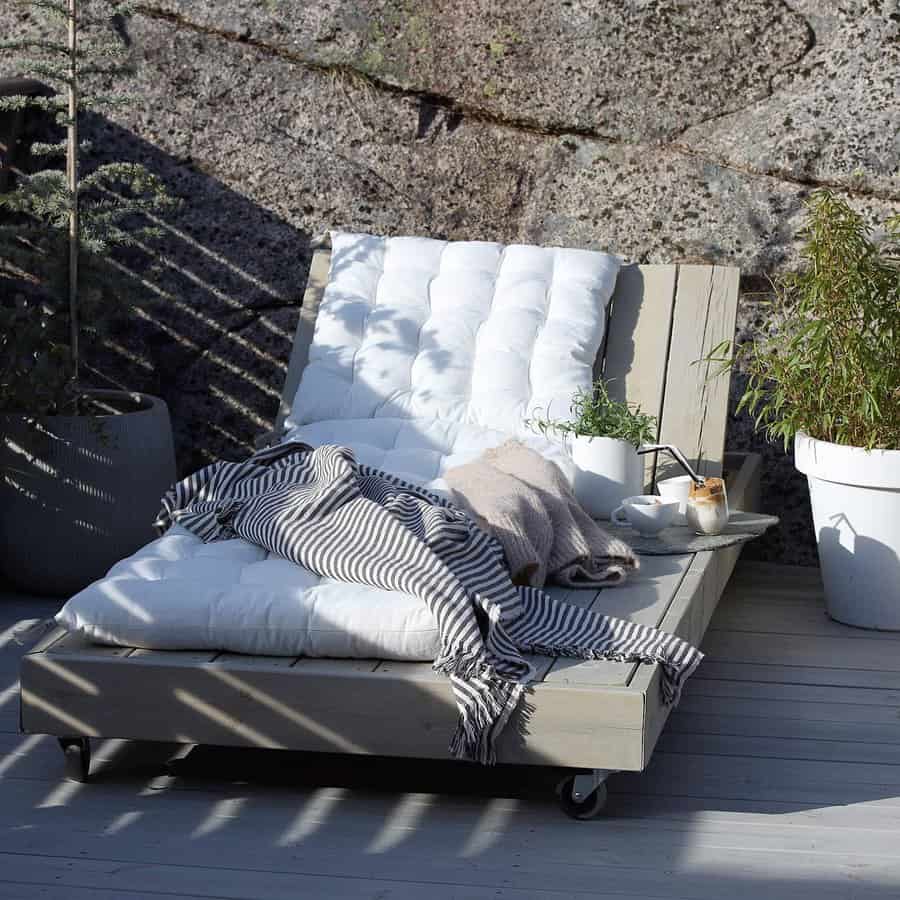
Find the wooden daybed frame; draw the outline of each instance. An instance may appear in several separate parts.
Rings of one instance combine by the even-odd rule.
[[[446,759],[457,713],[448,682],[426,663],[247,656],[230,653],[154,651],[89,644],[79,637],[57,629],[24,657],[21,668],[21,730],[60,737],[70,778],[88,779],[91,738],[111,738]],[[757,510],[760,464],[757,455],[723,455],[729,378],[709,378],[706,364],[695,363],[721,342],[734,336],[739,270],[725,266],[626,266],[621,270],[611,308],[607,342],[598,360],[598,371],[611,380],[613,393],[659,416],[659,441],[677,445],[703,475],[726,473],[731,508]],[[661,703],[659,666],[539,657],[540,680],[528,698],[532,708],[527,724],[508,726],[497,749],[500,763],[549,765],[575,771],[561,790],[561,803],[568,813],[587,818],[603,807],[605,777],[614,770],[642,770],[647,764],[670,710]],[[566,600],[662,628],[699,645],[740,551],[740,546],[711,552],[643,558],[641,572],[622,587],[600,591],[568,591]],[[324,244],[314,253],[276,429],[279,434],[307,359],[318,306],[329,276],[330,249]],[[647,485],[672,463],[647,456]]]

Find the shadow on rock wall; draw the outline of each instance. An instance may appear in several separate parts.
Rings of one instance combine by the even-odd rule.
[[[734,371],[732,378],[726,436],[726,446],[728,450],[760,453],[763,459],[761,499],[763,512],[779,516],[781,520],[779,527],[769,529],[759,538],[746,544],[742,552],[742,558],[802,565],[818,565],[809,494],[806,477],[795,468],[792,447],[787,450],[779,443],[771,443],[754,430],[752,418],[746,411],[736,412],[737,406],[747,381],[746,375]]]
[[[743,558],[803,565],[817,565],[818,561],[808,487],[806,477],[795,468],[792,445],[786,448],[781,442],[770,442],[754,428],[752,416],[746,411],[736,412],[740,399],[747,386],[748,377],[736,368],[731,375],[728,417],[726,429],[726,446],[728,450],[760,453],[763,459],[761,499],[762,511],[780,516],[780,526],[768,530],[762,537],[747,544],[743,551]],[[764,325],[767,304],[771,297],[771,285],[767,279],[759,276],[746,276],[741,281],[742,294],[738,312],[735,340],[739,345],[751,340]]]
[[[251,450],[253,438],[272,425],[284,379],[311,254],[310,234],[211,176],[189,156],[176,157],[106,118],[87,116],[83,133],[106,153],[96,161],[121,160],[139,162],[159,176],[183,205],[159,225],[163,233],[154,246],[127,251],[119,260],[135,294],[124,298],[126,314],[103,351],[88,361],[97,386],[116,386],[155,393],[165,399],[172,413],[180,475],[220,457],[238,458]],[[763,510],[782,516],[782,525],[745,549],[747,557],[803,564],[816,564],[806,481],[794,468],[791,456],[754,434],[748,415],[734,413],[743,379],[734,373],[727,441],[727,449],[760,451],[765,459]],[[738,331],[752,329],[752,322],[741,321]]]
[[[285,376],[311,253],[309,235],[208,175],[187,158],[177,159],[104,118],[89,117],[83,131],[111,159],[139,162],[164,180],[170,193],[182,201],[180,209],[158,224],[163,233],[155,245],[128,251],[119,259],[136,294],[122,301],[140,300],[127,313],[102,354],[90,360],[97,381],[147,391],[163,397],[169,406],[174,425],[179,471],[183,474],[220,456],[236,458],[250,450],[253,438],[272,425]]]

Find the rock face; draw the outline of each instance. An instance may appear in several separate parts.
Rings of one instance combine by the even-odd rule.
[[[897,137],[900,13],[896,0],[836,3],[829,0],[687,0],[438,2],[433,0],[326,0],[315,5],[276,0],[251,4],[235,0],[150,0],[126,27],[139,73],[131,87],[139,101],[89,124],[90,136],[109,158],[139,160],[161,175],[185,204],[166,226],[158,261],[134,254],[135,289],[151,296],[97,366],[130,386],[159,391],[173,410],[182,470],[217,456],[243,453],[274,416],[309,259],[309,238],[329,227],[604,248],[641,262],[713,261],[739,265],[746,276],[739,331],[752,334],[759,311],[752,295],[766,276],[797,265],[795,242],[804,198],[816,185],[833,186],[874,220],[900,208],[900,145]],[[731,416],[728,444],[735,449],[762,449],[768,458],[765,509],[783,517],[785,526],[745,550],[750,556],[809,564],[815,558],[805,483],[779,448],[765,447],[744,417]],[[15,5],[0,10],[0,30],[17,35],[39,27]]]

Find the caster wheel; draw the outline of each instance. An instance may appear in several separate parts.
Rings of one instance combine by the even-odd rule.
[[[573,797],[574,777],[566,778],[558,787],[557,791],[559,798],[560,807],[565,814],[577,820],[589,820],[595,818],[601,814],[606,805],[607,799],[607,789],[603,783],[583,798],[577,799]]]
[[[86,783],[89,779],[90,762],[91,758],[90,743],[88,737],[80,738],[60,738],[59,742],[65,756],[65,774],[68,779],[80,783]]]

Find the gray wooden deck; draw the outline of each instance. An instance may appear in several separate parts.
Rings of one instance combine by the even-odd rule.
[[[452,763],[428,763],[102,742],[95,748],[95,781],[85,786],[61,780],[62,757],[54,739],[17,734],[17,662],[23,650],[10,640],[17,623],[55,612],[54,603],[0,595],[0,898],[68,900],[115,898],[388,898],[392,900],[502,898],[714,898],[718,900],[900,897],[900,635],[859,631],[835,624],[824,616],[816,570],[740,564],[703,642],[708,658],[689,685],[646,773],[613,777],[608,818],[583,824],[564,819],[550,796],[554,776],[537,769],[484,770]]]

